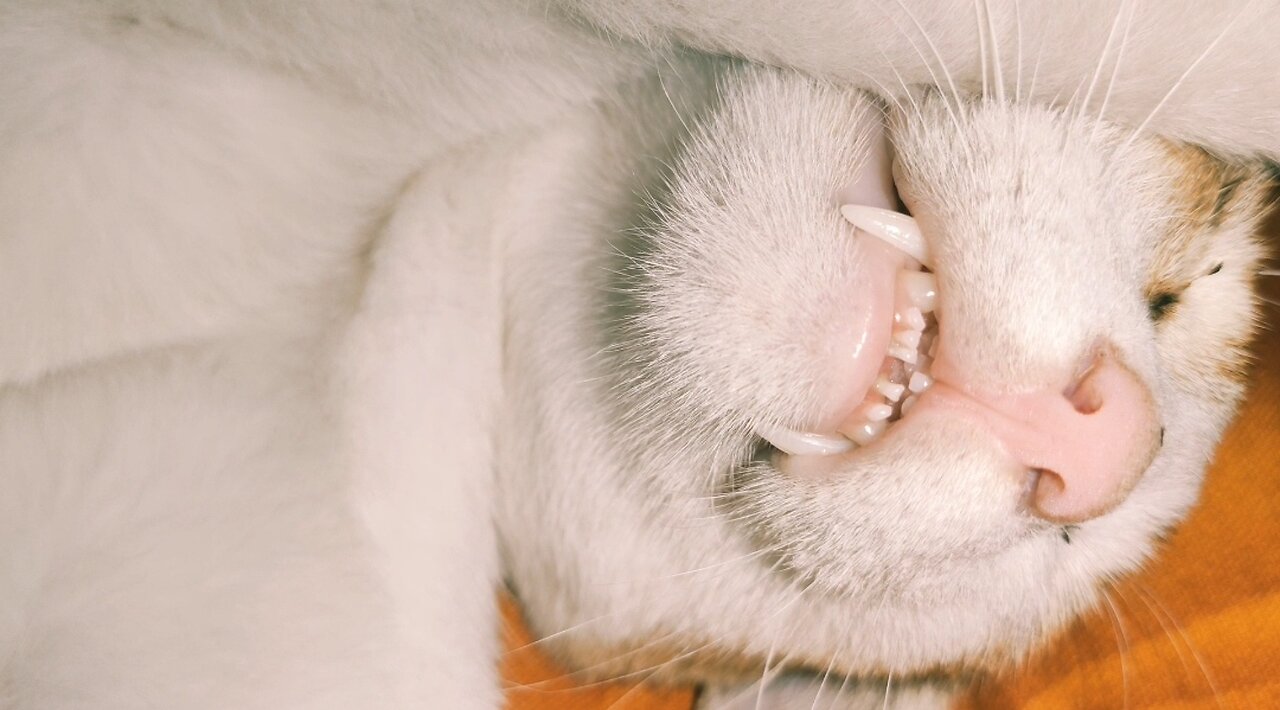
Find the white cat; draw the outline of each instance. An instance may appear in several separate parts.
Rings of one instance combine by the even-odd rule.
[[[605,3],[547,7],[505,2],[280,5],[124,1],[6,3],[0,16],[0,492],[0,707],[496,708],[494,587],[506,576],[550,647],[594,675],[725,683],[724,704],[736,703],[735,685],[791,668],[851,677],[849,703],[861,701],[860,680],[906,679],[937,668],[982,667],[1018,654],[1094,600],[1101,579],[1133,569],[1194,500],[1201,471],[1243,388],[1235,368],[1254,318],[1249,281],[1260,251],[1251,236],[1265,187],[1255,164],[1227,165],[1151,136],[1198,142],[1225,153],[1280,156],[1280,90],[1272,40],[1280,18],[1268,2],[1035,8],[935,3]],[[1138,428],[1121,476],[1084,477],[1093,496],[1024,498],[1023,460],[1012,435],[961,414],[906,417],[875,443],[845,456],[774,456],[759,434],[787,447],[802,428],[830,437],[862,393],[840,361],[857,331],[842,320],[864,306],[870,236],[851,232],[837,208],[851,196],[893,203],[880,109],[896,156],[897,188],[920,223],[939,286],[939,321],[954,373],[941,378],[986,400],[1065,386],[1081,361],[1128,387]],[[675,43],[790,67],[792,71],[751,70],[680,50]],[[1106,411],[1111,385],[1079,388],[1075,409]],[[944,691],[915,687],[901,702],[941,701]],[[1030,485],[1076,487],[1065,469]]]

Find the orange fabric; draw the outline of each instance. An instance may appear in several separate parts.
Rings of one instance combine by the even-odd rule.
[[[566,677],[563,670],[559,668],[533,645],[535,641],[520,620],[519,612],[512,600],[504,595],[501,600],[504,644],[506,649],[501,665],[502,680],[507,689],[507,710],[690,710],[694,695],[691,689],[652,689],[644,686],[615,683],[582,687]]]
[[[1255,387],[1240,417],[1228,435],[1209,474],[1201,503],[1152,565],[1135,578],[1118,583],[1110,595],[1111,605],[1082,620],[1018,672],[982,682],[957,704],[957,710],[1116,708],[1184,710],[1280,708],[1280,277],[1263,278],[1268,304],[1265,319],[1271,326],[1259,345]],[[509,651],[502,666],[507,684],[535,684],[537,689],[513,687],[508,693],[508,710],[689,710],[693,696],[691,691],[660,691],[616,685],[577,688],[531,646],[512,604],[505,602]]]

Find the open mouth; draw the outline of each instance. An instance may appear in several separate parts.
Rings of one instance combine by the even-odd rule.
[[[938,325],[935,312],[938,290],[928,246],[914,217],[888,208],[897,204],[889,163],[889,151],[886,142],[872,152],[870,164],[859,181],[842,192],[841,214],[854,226],[852,247],[859,250],[863,267],[859,296],[848,321],[857,331],[848,352],[839,354],[836,401],[840,404],[813,431],[774,426],[758,427],[758,435],[786,456],[826,456],[842,454],[874,442],[912,408],[918,396],[932,387],[931,366],[936,353]]]

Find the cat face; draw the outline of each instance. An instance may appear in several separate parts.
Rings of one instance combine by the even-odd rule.
[[[629,288],[635,301],[622,336],[622,426],[651,463],[643,468],[665,501],[711,501],[726,533],[756,552],[765,575],[782,579],[838,627],[857,616],[859,632],[836,666],[852,673],[993,663],[1015,657],[1094,601],[1106,579],[1130,571],[1150,554],[1155,538],[1181,519],[1196,498],[1203,470],[1245,387],[1245,348],[1258,319],[1253,285],[1262,252],[1254,236],[1269,188],[1261,168],[1225,165],[1204,153],[1063,111],[927,92],[894,100],[885,108],[865,97],[775,72],[748,71],[685,153]],[[890,208],[899,196],[918,227],[938,294],[923,339],[936,338],[948,371],[937,376],[974,406],[945,408],[926,395],[904,416],[902,399],[869,384],[857,357],[873,361],[872,374],[906,386],[907,376],[885,364],[901,318],[902,275],[883,274],[884,266],[837,208],[852,196]],[[1037,470],[1020,437],[989,421],[1009,415],[1036,429],[1069,467],[1094,448],[1122,451],[1098,464],[1106,491],[1061,515],[1042,502],[1044,486],[1076,487],[1072,471]],[[874,435],[854,445],[841,422],[865,423],[872,400],[891,409]],[[879,318],[868,284],[878,281],[896,297],[896,322]],[[1057,393],[1068,408],[1063,417],[1020,403],[1041,392]],[[822,652],[798,638],[783,643],[791,657],[821,663]],[[1113,421],[1088,429],[1126,397],[1133,401]],[[919,266],[898,254],[891,268],[913,271]],[[1115,378],[1091,385],[1105,367]]]

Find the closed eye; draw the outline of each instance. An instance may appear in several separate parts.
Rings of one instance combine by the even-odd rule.
[[[1180,297],[1178,293],[1170,292],[1161,292],[1150,298],[1148,302],[1149,314],[1153,321],[1159,321],[1166,317],[1171,310],[1178,304]]]

